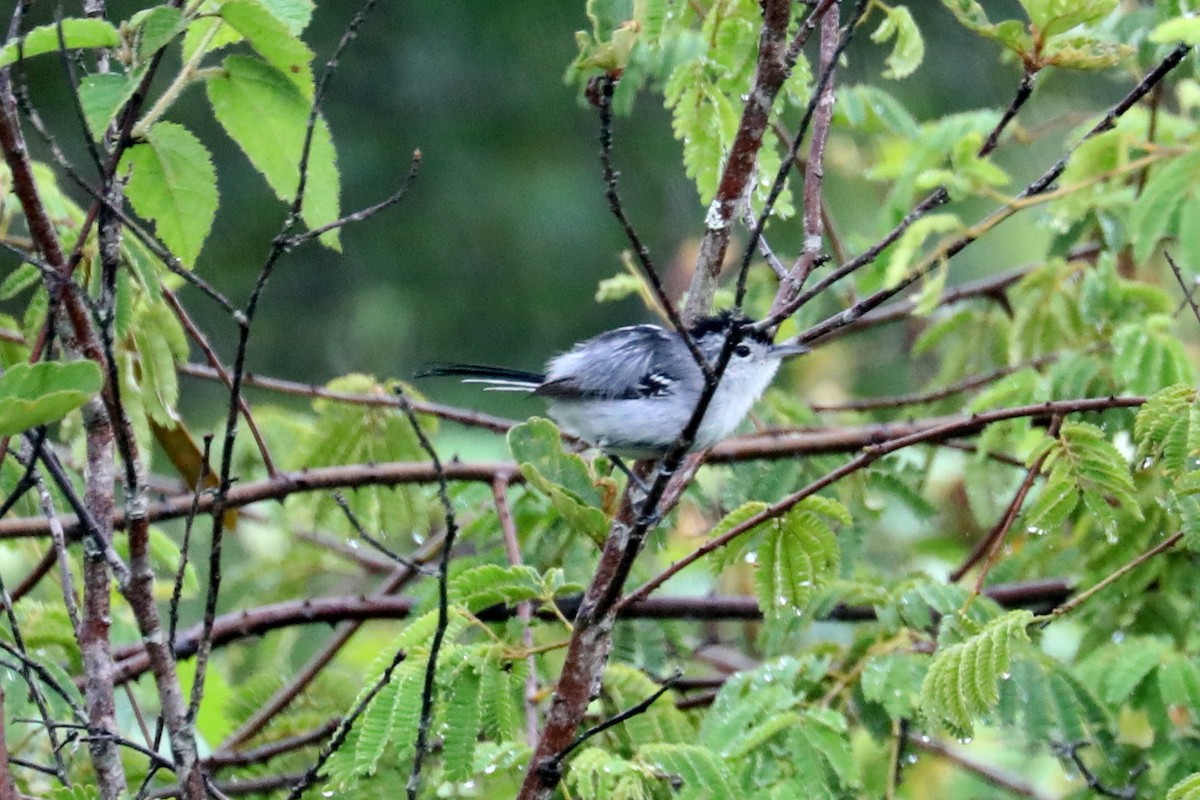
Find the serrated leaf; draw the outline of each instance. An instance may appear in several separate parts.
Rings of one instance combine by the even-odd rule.
[[[298,184],[300,161],[311,106],[296,84],[268,63],[252,57],[232,55],[223,60],[223,75],[211,79],[206,83],[207,94],[217,120],[267,180],[277,197],[286,202],[293,201]],[[313,133],[302,215],[310,229],[338,220],[340,183],[334,147],[328,126],[323,117],[318,116]],[[340,250],[338,229],[321,234],[321,242],[335,250]]]
[[[311,62],[313,57],[312,51],[291,33],[286,25],[264,6],[253,0],[231,0],[222,4],[219,14],[228,24],[242,35],[255,51],[296,85],[306,100],[311,101],[315,91]]]
[[[58,420],[74,409],[80,407],[99,391],[103,383],[100,369],[94,362],[82,360],[66,363],[56,362],[22,363],[11,366],[0,377],[0,436],[12,436],[30,428]]]
[[[291,34],[298,35],[305,29],[311,20],[315,5],[313,0],[257,0],[274,16],[283,23]]]
[[[179,9],[171,6],[158,6],[151,9],[138,20],[138,44],[139,54],[143,60],[148,60],[156,52],[167,44],[187,27],[188,23]]]
[[[192,267],[211,228],[217,205],[216,174],[208,150],[190,131],[178,124],[161,121],[151,127],[146,136],[146,142],[129,148],[123,160],[124,168],[131,172],[126,191],[132,205],[139,215],[154,221],[157,235],[185,266]]]
[[[582,458],[576,454],[565,452],[556,426],[548,420],[536,417],[511,429],[507,436],[509,447],[527,480],[534,486],[549,496],[554,506],[568,523],[595,539],[603,537],[608,527],[608,517],[599,506],[603,503],[604,496]]]
[[[69,18],[61,20],[63,41],[68,49],[116,47],[120,43],[120,36],[116,28],[106,21],[98,19]],[[19,58],[27,58],[46,53],[58,51],[59,47],[58,23],[52,23],[33,28],[23,37],[16,41],[10,41],[0,48],[0,68],[16,63]]]

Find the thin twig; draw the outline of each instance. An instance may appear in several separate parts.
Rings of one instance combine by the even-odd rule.
[[[562,762],[576,749],[590,739],[602,733],[607,730],[647,711],[653,703],[673,688],[676,682],[683,675],[678,669],[672,677],[668,678],[656,691],[646,698],[628,709],[617,714],[590,728],[575,738],[569,745],[559,752],[551,763],[547,764],[545,768],[557,771],[561,771]]]
[[[1186,302],[1191,309],[1198,322],[1200,322],[1200,308],[1186,282],[1180,268],[1172,257],[1169,252],[1164,251],[1164,255],[1170,267],[1172,272],[1180,286]]]
[[[1080,593],[1045,616],[1041,621],[1041,627],[1045,627],[1055,620],[1070,613],[1090,599],[1096,594],[1152,558],[1172,548],[1184,538],[1184,533],[1179,531],[1130,561],[1088,589]]]
[[[949,582],[957,582],[974,566],[986,558],[985,566],[980,572],[973,591],[974,596],[980,594],[988,572],[1007,534],[1014,524],[1027,496],[1051,452],[1048,448],[1034,460],[1027,469],[1026,474],[1001,518],[985,538],[979,541],[965,560],[948,575]],[[1052,438],[1057,438],[1063,420],[1062,416],[1054,416],[1047,430],[1047,435]]]
[[[330,757],[343,745],[354,723],[378,693],[388,684],[395,669],[407,657],[403,651],[397,651],[389,665],[383,673],[343,719],[329,742],[322,750],[315,762],[291,788],[286,800],[298,800],[318,779],[321,770]]]
[[[429,457],[437,477],[437,494],[442,507],[446,530],[437,575],[438,590],[437,622],[430,646],[428,661],[425,669],[422,693],[422,704],[415,743],[412,769],[405,789],[410,800],[416,800],[420,787],[422,767],[433,717],[433,708],[436,697],[436,680],[437,662],[449,622],[448,572],[451,555],[458,531],[458,525],[453,505],[449,497],[447,478],[438,454],[426,435],[415,413],[401,392],[396,395],[403,401],[402,407],[422,449]]]

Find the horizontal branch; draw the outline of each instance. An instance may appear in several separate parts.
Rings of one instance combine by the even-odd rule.
[[[228,509],[266,500],[282,500],[291,494],[336,489],[428,483],[437,481],[437,471],[428,462],[389,462],[384,464],[337,466],[294,472],[279,473],[275,478],[231,486],[225,498],[224,507]],[[524,480],[516,464],[511,462],[487,462],[461,463],[451,462],[443,466],[447,480],[490,483],[499,478],[511,483],[519,483]],[[186,517],[192,510],[193,496],[190,492],[148,506],[144,517],[150,522]],[[29,517],[0,520],[0,539],[49,535],[49,520]],[[81,529],[76,515],[63,515],[57,518],[68,535],[77,537]],[[199,497],[195,513],[206,514],[211,513],[214,498],[210,492]],[[125,529],[127,522],[125,510],[117,509],[113,521],[114,529]]]
[[[863,426],[818,430],[770,430],[724,441],[707,453],[706,461],[713,464],[850,452],[936,431],[936,436],[926,438],[920,443],[934,443],[976,434],[994,422],[1024,417],[1037,417],[1141,406],[1146,398],[1133,396],[1056,401],[971,414],[936,417],[912,422],[881,423]],[[224,505],[228,509],[266,500],[281,500],[292,494],[343,488],[430,483],[437,481],[437,473],[430,464],[418,462],[390,462],[386,464],[338,466],[278,474],[275,478],[231,486]],[[514,484],[524,481],[518,465],[513,462],[445,463],[446,480],[491,483],[497,479]],[[49,536],[51,522],[44,517],[0,518],[0,539]],[[152,522],[186,517],[192,508],[193,494],[175,496],[147,507],[147,519]],[[61,515],[57,520],[69,536],[77,537],[81,529],[76,515]],[[202,494],[195,513],[207,514],[212,511],[213,495]],[[114,513],[114,529],[124,529],[127,521],[123,509]]]
[[[339,596],[282,602],[223,615],[214,619],[211,644],[215,647],[287,627],[309,624],[328,624],[375,619],[402,619],[409,616],[419,601],[409,596]],[[757,598],[750,596],[706,596],[649,598],[626,605],[618,615],[623,619],[721,620],[762,620]],[[984,593],[1004,607],[1033,609],[1044,612],[1057,608],[1073,591],[1065,581],[1053,579],[989,587]],[[116,685],[137,678],[148,666],[141,643],[114,649]],[[864,622],[876,619],[875,608],[868,606],[838,604],[820,617],[825,620],[847,622]],[[176,656],[181,659],[195,655],[202,632],[201,625],[196,625],[178,633],[175,645]],[[582,599],[578,596],[557,600],[558,615],[547,609],[537,613],[547,621],[573,617]],[[476,616],[485,621],[503,621],[518,614],[516,607],[498,605],[482,611]]]

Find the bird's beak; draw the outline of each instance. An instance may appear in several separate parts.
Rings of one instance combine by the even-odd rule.
[[[772,346],[768,352],[771,357],[781,359],[806,354],[810,352],[810,348],[804,345],[796,344],[777,344]]]

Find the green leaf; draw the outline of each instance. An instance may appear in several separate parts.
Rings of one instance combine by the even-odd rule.
[[[930,658],[922,654],[910,653],[888,653],[868,658],[862,672],[861,686],[864,697],[883,706],[893,720],[911,718],[916,709],[923,679],[929,667]]]
[[[680,797],[692,798],[730,798],[740,796],[729,781],[725,768],[713,752],[700,746],[684,744],[646,744],[637,749],[638,760],[647,764],[659,773],[673,778],[672,785],[678,780]]]
[[[267,180],[275,194],[285,202],[293,201],[298,183],[300,162],[311,105],[294,82],[266,62],[248,56],[230,55],[223,63],[224,74],[209,80],[206,86],[209,100],[218,121]],[[336,221],[339,215],[339,178],[334,147],[326,121],[318,115],[313,133],[302,215],[310,229]],[[337,229],[321,234],[321,242],[335,250],[341,249]]]
[[[554,506],[568,523],[598,541],[608,530],[608,517],[600,507],[605,498],[582,458],[576,454],[565,452],[557,429],[551,421],[536,417],[511,429],[507,436],[509,447],[527,480],[534,486],[549,496]]]
[[[255,51],[296,85],[306,100],[311,101],[315,91],[311,62],[313,57],[312,51],[291,33],[286,25],[261,4],[252,0],[231,0],[222,5],[219,12],[221,17],[244,37]]]
[[[1110,526],[1115,524],[1115,517],[1108,503],[1110,498],[1126,511],[1141,519],[1141,513],[1133,496],[1134,488],[1128,464],[1116,447],[1108,441],[1103,430],[1087,423],[1069,422],[1063,424],[1057,439],[1047,441],[1030,458],[1031,463],[1042,452],[1048,452],[1043,468],[1049,474],[1040,494],[1027,513],[1028,524],[1045,530],[1059,524],[1073,511],[1080,499],[1101,522]]]
[[[141,395],[147,415],[161,425],[171,426],[177,424],[179,420],[176,410],[179,392],[176,364],[186,360],[188,353],[187,339],[172,311],[164,302],[156,302],[145,307],[139,316],[134,335],[139,357]]]
[[[1130,211],[1129,222],[1130,238],[1134,248],[1134,258],[1140,262],[1146,260],[1160,239],[1169,232],[1173,221],[1177,218],[1176,212],[1186,196],[1194,191],[1200,171],[1200,152],[1192,152],[1173,161],[1162,164],[1155,170]]]
[[[1055,36],[1077,26],[1095,22],[1108,15],[1117,7],[1119,0],[1020,0],[1034,27],[1035,26],[1044,39]]]
[[[978,633],[962,642],[943,649],[936,653],[922,684],[921,699],[923,714],[931,723],[945,724],[958,735],[967,736],[971,734],[975,720],[995,705],[999,697],[998,683],[1009,669],[1012,645],[1030,641],[1026,629],[1034,618],[1030,611],[1022,609],[1007,613],[984,626]]]
[[[451,602],[464,606],[473,613],[499,603],[513,603],[542,597],[542,583],[537,571],[531,567],[521,565],[505,567],[498,565],[488,564],[472,568],[456,576],[451,580],[448,590]]]
[[[767,504],[759,501],[749,501],[725,515],[709,532],[708,539],[714,539],[719,538],[767,508]],[[738,558],[751,538],[747,535],[742,535],[725,546],[710,552],[710,563],[715,573],[721,571]]]
[[[1178,42],[1193,46],[1200,45],[1200,17],[1190,16],[1181,16],[1161,22],[1149,35],[1149,40],[1156,43],[1163,43]]]
[[[289,32],[294,35],[299,35],[307,26],[311,20],[315,5],[313,0],[257,0],[279,20],[283,22]]]
[[[0,299],[7,300],[34,286],[39,285],[41,278],[41,271],[33,264],[26,262],[21,264],[0,282]]]
[[[158,6],[151,9],[138,19],[139,36],[138,43],[139,55],[143,61],[149,60],[154,54],[187,28],[188,23],[179,9],[169,6]]]
[[[870,35],[873,42],[880,43],[895,37],[895,45],[885,61],[886,68],[883,72],[883,77],[891,79],[901,79],[909,76],[919,67],[923,60],[925,52],[924,41],[910,11],[904,6],[884,7],[885,16],[878,28]]]
[[[100,369],[94,362],[82,360],[66,363],[57,362],[21,363],[10,367],[0,378],[0,436],[12,436],[33,427],[59,420],[69,412],[81,406],[99,391],[103,383]]]
[[[163,121],[152,126],[146,135],[146,143],[131,147],[123,160],[124,167],[132,172],[126,190],[131,203],[139,215],[154,221],[157,235],[185,266],[192,267],[211,228],[217,205],[216,175],[208,150],[189,130],[177,124]]]
[[[480,706],[481,682],[480,677],[474,670],[465,667],[455,671],[443,694],[438,697],[444,708],[445,725],[442,736],[442,753],[447,780],[462,781],[470,777],[473,771],[474,761],[473,757],[479,731],[481,711]]]
[[[1048,43],[1044,51],[1044,64],[1066,69],[1089,70],[1103,69],[1116,65],[1136,52],[1134,48],[1121,44],[1097,41],[1088,37],[1056,37]]]
[[[69,18],[61,21],[63,39],[68,49],[116,47],[121,41],[117,29],[105,20]],[[59,50],[58,27],[56,22],[31,29],[25,36],[16,41],[10,41],[0,48],[0,68],[16,63],[20,59]]]
[[[80,101],[89,130],[93,138],[99,140],[104,136],[107,126],[136,90],[138,81],[121,74],[111,72],[89,74],[80,81],[79,94]]]
[[[1181,780],[1174,784],[1168,791],[1166,795],[1166,800],[1200,800],[1200,772],[1196,772]]]
[[[779,617],[785,613],[798,614],[803,612],[816,591],[836,575],[839,559],[839,551],[835,535],[817,514],[801,509],[793,509],[781,519],[774,521],[763,543],[758,549],[758,570],[756,574],[756,586],[760,607],[765,615]]]

